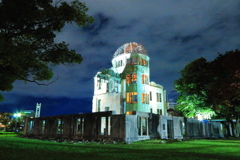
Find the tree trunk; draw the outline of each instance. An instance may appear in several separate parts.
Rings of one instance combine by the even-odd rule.
[[[230,122],[231,124],[232,136],[235,136],[235,125],[232,119]]]
[[[239,116],[239,112],[237,112],[236,115],[236,120],[235,133],[235,137],[239,137],[240,133],[240,127]]]
[[[235,131],[235,126],[233,120],[229,118],[226,118],[226,122],[228,123],[228,129],[227,127],[228,133],[228,135],[231,136],[235,136],[235,132],[234,129]],[[230,129],[229,124],[231,124],[231,128]],[[230,134],[230,130],[231,132],[233,134]]]
[[[230,133],[229,123],[227,119],[225,123],[223,124],[225,124],[226,132],[225,134],[227,134],[224,136],[229,137],[231,136]]]

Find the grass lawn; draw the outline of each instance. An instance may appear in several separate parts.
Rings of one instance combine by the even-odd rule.
[[[164,143],[160,143],[159,144],[160,140],[143,141],[139,142],[135,142],[131,144],[109,144],[87,143],[77,143],[73,144],[45,141],[25,139],[16,137],[6,136],[0,136],[0,159],[7,160],[76,160],[87,160],[98,159],[96,160],[105,159],[128,159],[132,160],[137,159],[158,159],[170,160],[168,159],[177,160],[220,160],[240,160],[240,139],[232,139],[210,140],[194,140],[178,142]]]
[[[12,132],[0,132],[0,137],[4,137],[13,136],[17,136],[19,134]]]

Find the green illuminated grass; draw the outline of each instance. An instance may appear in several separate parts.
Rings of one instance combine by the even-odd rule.
[[[19,135],[13,132],[0,132],[0,138],[2,136],[6,136],[4,137],[9,136],[15,136]]]
[[[0,136],[0,151],[1,159],[36,160],[50,160],[54,159],[59,160],[87,160],[98,159],[96,160],[105,159],[128,159],[132,160],[137,159],[158,159],[171,160],[169,159],[178,160],[201,160],[205,159],[210,160],[240,160],[240,140],[238,139],[205,140],[195,140],[179,142],[163,143],[159,143],[161,140],[136,142],[131,144],[109,144],[87,143],[79,143],[73,144],[53,142],[36,140],[32,140],[15,137],[8,137]]]

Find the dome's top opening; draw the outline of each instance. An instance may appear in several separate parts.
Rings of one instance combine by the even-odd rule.
[[[122,46],[117,49],[113,56],[113,58],[119,55],[127,53],[139,53],[148,55],[148,52],[147,51],[142,45],[135,42],[132,42],[124,44]]]

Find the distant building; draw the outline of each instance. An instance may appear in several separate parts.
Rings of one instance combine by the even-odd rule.
[[[36,110],[35,117],[40,117],[41,107],[41,103],[37,103],[36,106]]]
[[[35,111],[33,110],[25,110],[24,112],[25,116],[31,117],[35,117]]]
[[[174,99],[169,99],[168,106],[169,104],[169,108],[174,109],[177,105],[177,103],[172,100]]]
[[[148,112],[162,115],[166,115],[166,92],[162,85],[150,81],[150,59],[148,55],[147,50],[140,44],[133,42],[132,44],[131,42],[123,45],[117,49],[113,56],[112,63],[112,67],[109,69],[104,69],[97,73],[94,78],[94,93],[92,107],[92,112],[113,111],[114,114],[122,114],[129,113],[133,111]]]

